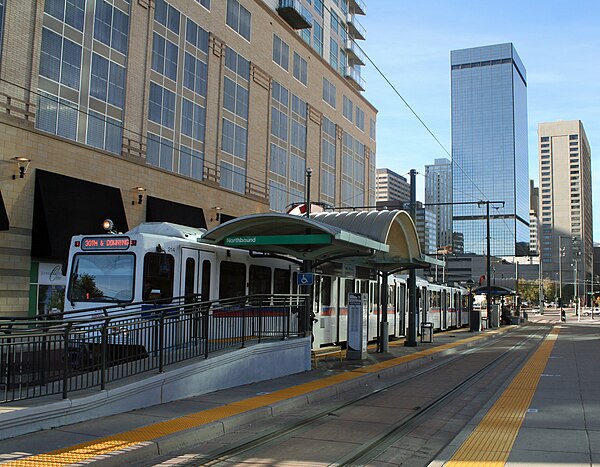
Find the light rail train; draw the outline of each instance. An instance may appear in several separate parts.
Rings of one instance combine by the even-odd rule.
[[[293,294],[306,291],[306,286],[297,286],[297,275],[300,269],[298,262],[278,257],[255,255],[243,250],[204,243],[201,238],[204,230],[168,223],[143,223],[124,234],[82,235],[73,237],[70,248],[67,273],[68,281],[65,299],[65,316],[84,316],[89,309],[158,299],[166,305],[175,297],[186,297],[198,301],[220,300],[248,295],[265,294]],[[347,298],[349,293],[359,292],[368,294],[369,304],[367,326],[368,341],[377,339],[381,314],[378,297],[379,283],[368,269],[357,267],[347,271],[339,265],[329,265],[316,272],[313,288],[314,336],[313,347],[345,343],[347,336]],[[417,330],[420,323],[431,322],[435,331],[468,325],[468,315],[465,304],[465,290],[459,287],[450,287],[417,280],[418,304]],[[388,281],[388,317],[390,338],[406,335],[408,305],[407,276],[390,274]]]

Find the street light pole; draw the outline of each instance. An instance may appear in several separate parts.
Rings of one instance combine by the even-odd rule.
[[[417,311],[416,274],[415,268],[411,268],[409,271],[408,284],[409,306],[408,321],[408,330],[407,337],[405,341],[405,346],[413,347],[417,346],[416,337],[417,332],[416,327],[417,323],[416,319]],[[416,170],[412,169],[410,172],[410,215],[413,221],[416,222]]]

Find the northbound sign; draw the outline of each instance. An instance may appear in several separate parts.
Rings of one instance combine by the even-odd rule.
[[[308,234],[306,235],[286,235],[264,236],[230,236],[225,238],[224,245],[229,246],[269,245],[290,245],[313,244],[332,244],[332,237],[328,234]]]

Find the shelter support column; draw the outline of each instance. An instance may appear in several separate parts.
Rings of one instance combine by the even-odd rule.
[[[389,351],[389,334],[388,311],[388,280],[389,272],[382,272],[381,289],[380,298],[381,296],[381,303],[382,319],[380,325],[380,333],[381,345],[379,346],[380,352],[385,353]]]
[[[412,267],[409,271],[408,284],[409,295],[408,326],[408,330],[407,337],[405,341],[405,346],[415,347],[417,346],[416,337],[416,322],[417,304],[416,281],[416,270]],[[416,170],[412,169],[410,172],[410,215],[413,221],[416,222]]]

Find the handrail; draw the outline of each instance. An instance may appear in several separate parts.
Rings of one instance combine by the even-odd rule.
[[[214,352],[242,347],[250,341],[261,342],[268,339],[285,339],[305,336],[310,331],[307,316],[308,294],[258,294],[210,301],[198,301],[163,304],[158,301],[139,303],[134,308],[106,307],[85,310],[83,317],[71,312],[60,319],[43,315],[30,318],[0,320],[0,403],[22,399],[57,394],[67,397],[69,392],[94,387],[105,388],[108,383],[137,374],[155,371],[162,372],[167,366],[192,358],[207,358]]]

